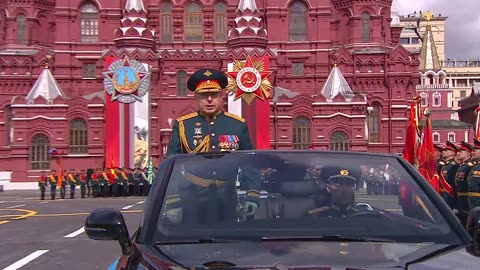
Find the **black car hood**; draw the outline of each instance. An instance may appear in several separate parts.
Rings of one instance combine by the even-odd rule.
[[[224,269],[228,265],[235,268],[265,268],[274,269],[309,268],[329,267],[355,269],[387,269],[392,268],[403,269],[408,263],[438,252],[448,247],[447,245],[427,243],[423,244],[409,243],[349,242],[278,242],[253,242],[194,244],[156,245],[163,253],[183,267],[196,267],[201,268],[216,265]],[[465,253],[463,263],[467,264],[478,261],[463,250],[453,250],[451,254],[447,254],[448,258],[438,257],[430,260],[426,263],[418,264],[413,269],[436,269],[429,266],[436,265],[444,269],[457,269],[458,264],[452,264],[460,258],[457,254]],[[466,265],[463,269],[470,269]]]

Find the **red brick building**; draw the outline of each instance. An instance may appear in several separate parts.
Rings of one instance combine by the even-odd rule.
[[[155,163],[162,159],[170,136],[170,120],[195,110],[193,95],[186,90],[186,80],[197,68],[210,67],[226,71],[230,61],[247,57],[269,56],[274,88],[271,103],[271,147],[278,149],[307,148],[312,145],[318,149],[351,150],[400,153],[404,146],[407,107],[419,81],[419,57],[409,52],[399,44],[401,27],[391,25],[391,0],[316,0],[310,1],[264,0],[198,1],[126,0],[122,1],[80,0],[0,1],[0,171],[12,170],[12,181],[30,181],[43,169],[49,169],[48,149],[53,147],[66,154],[63,168],[96,168],[104,165],[104,121],[103,60],[105,56],[129,57],[149,64],[152,72],[151,121],[152,154]]]

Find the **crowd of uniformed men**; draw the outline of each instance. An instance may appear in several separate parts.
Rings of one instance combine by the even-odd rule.
[[[45,194],[48,186],[50,189],[51,200],[55,200],[58,189],[61,199],[65,199],[68,188],[70,199],[74,199],[78,185],[81,198],[90,197],[108,197],[131,196],[147,196],[150,188],[151,184],[148,180],[148,168],[122,168],[116,167],[114,168],[78,170],[73,169],[60,171],[51,170],[49,174],[42,170],[38,182],[41,194],[41,200],[45,200]],[[153,168],[154,176],[158,168]]]
[[[475,139],[473,145],[463,142],[458,146],[448,141],[444,146],[435,145],[435,149],[437,154],[437,170],[440,180],[440,194],[449,206],[457,215],[464,226],[468,227],[470,221],[467,220],[471,209],[480,206],[480,141]]]

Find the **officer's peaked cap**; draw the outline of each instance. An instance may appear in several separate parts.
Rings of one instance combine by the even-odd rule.
[[[187,82],[187,86],[189,90],[198,93],[219,92],[226,87],[228,83],[228,79],[226,75],[222,72],[211,68],[201,69],[197,71],[191,75]]]

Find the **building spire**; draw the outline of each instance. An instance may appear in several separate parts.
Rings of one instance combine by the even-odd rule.
[[[253,12],[257,10],[257,8],[255,0],[240,0],[237,10],[238,10],[242,12],[246,11],[247,9]]]
[[[423,42],[420,54],[420,64],[419,71],[426,71],[430,70],[437,71],[441,69],[441,62],[440,62],[433,34],[431,27],[431,22],[433,15],[430,11],[426,11],[424,15],[427,21],[427,23],[424,34],[423,38]]]
[[[255,0],[240,0],[237,10],[233,29],[229,31],[227,43],[229,48],[253,48],[251,47],[260,48],[266,48],[267,44],[267,31],[264,27],[265,16],[262,15],[257,8]]]
[[[41,96],[48,100],[52,100],[59,96],[64,97],[65,99],[65,95],[51,72],[50,68],[48,67],[48,63],[46,63],[44,68],[39,76],[37,80],[31,89],[26,98],[29,102],[33,102],[37,97]]]
[[[146,11],[144,7],[143,1],[141,0],[127,0],[124,11],[130,11],[134,10],[138,12],[142,11]]]
[[[398,4],[398,0],[393,0],[392,4],[391,13],[391,20],[392,18],[391,25],[394,26],[400,26],[400,18]]]
[[[328,78],[324,85],[321,93],[327,100],[331,100],[340,94],[346,98],[350,98],[354,95],[351,89],[339,68],[335,62]]]
[[[155,31],[150,28],[148,22],[147,13],[142,0],[127,0],[123,13],[123,17],[121,20],[121,27],[117,28],[115,32],[115,42],[117,47],[130,47],[155,48]]]

